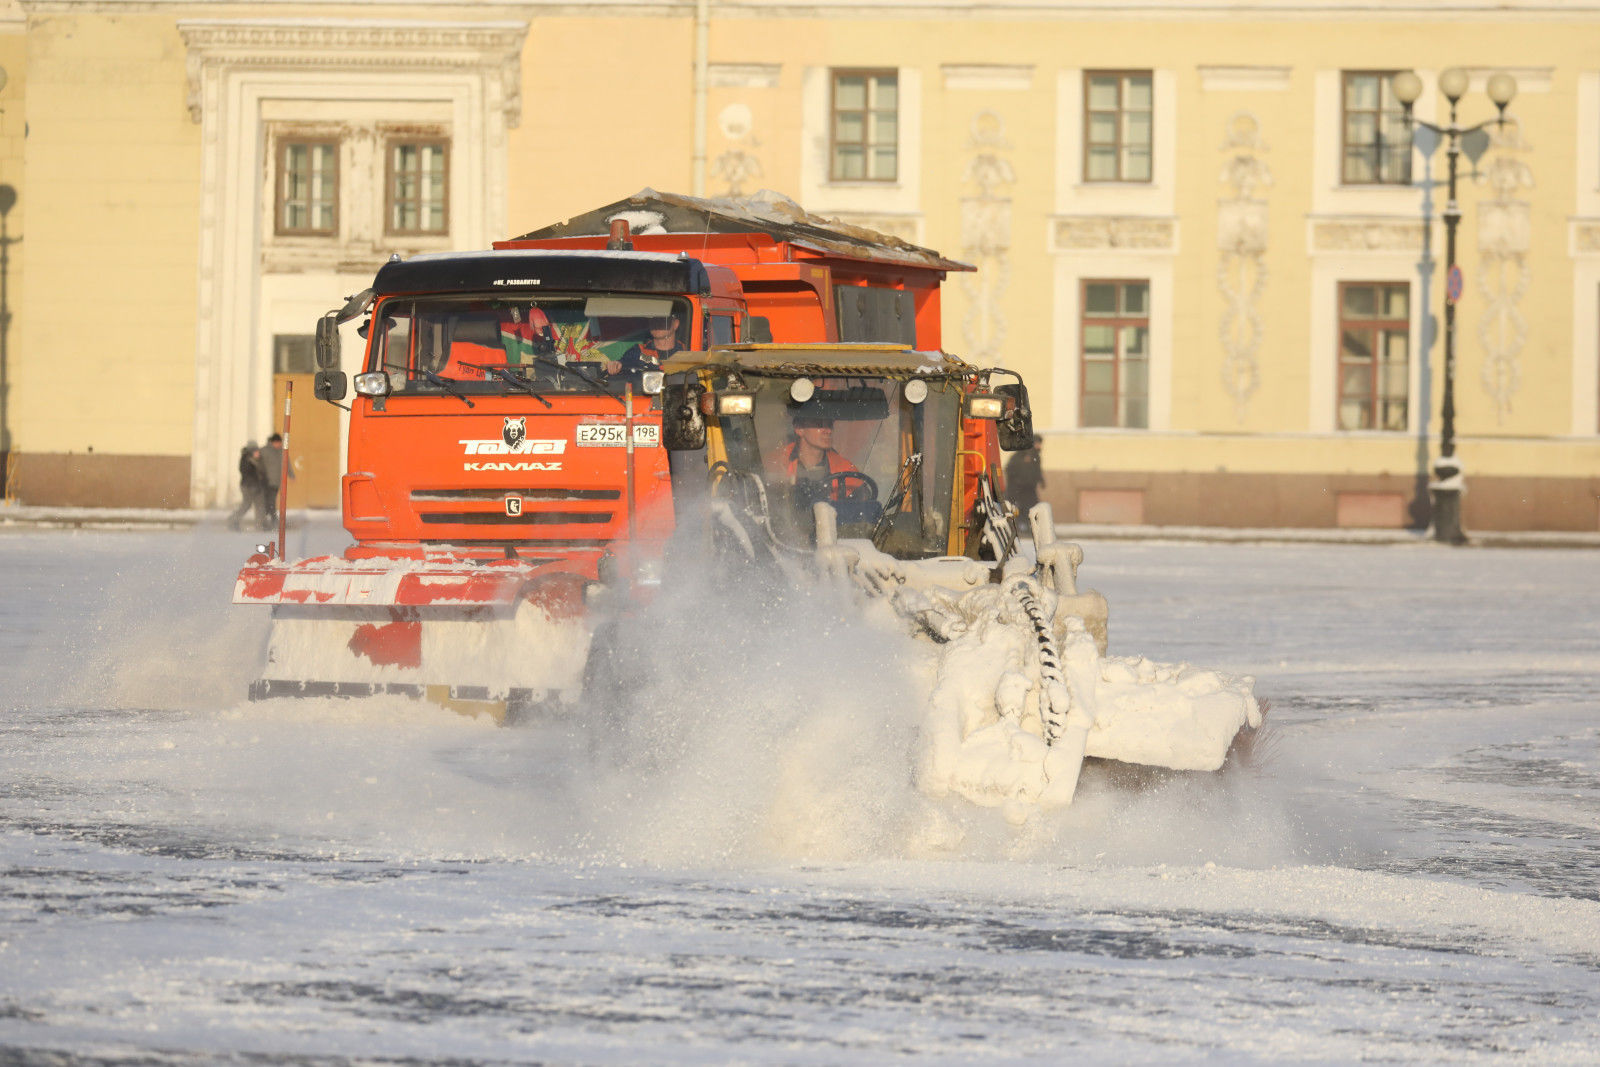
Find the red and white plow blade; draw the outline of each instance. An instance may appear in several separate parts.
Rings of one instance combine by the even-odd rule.
[[[576,694],[581,686],[591,633],[583,608],[584,577],[568,573],[547,573],[522,560],[437,564],[410,559],[349,560],[331,557],[290,564],[250,564],[239,574],[233,602],[272,604],[273,620],[265,669],[251,696],[355,696],[389,693],[490,701],[525,700]]]

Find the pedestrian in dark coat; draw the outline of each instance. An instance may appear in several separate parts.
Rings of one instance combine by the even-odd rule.
[[[1017,507],[1024,522],[1031,508],[1040,501],[1040,488],[1046,483],[1042,469],[1040,445],[1043,439],[1036,435],[1030,447],[1018,450],[1009,457],[1005,465],[1006,496]]]
[[[277,524],[278,500],[284,467],[283,460],[282,434],[274,433],[268,439],[266,446],[261,449],[260,456],[262,475],[262,510],[261,529],[272,529]],[[287,475],[292,479],[295,475],[291,465]]]
[[[261,464],[261,447],[254,441],[250,441],[241,449],[238,467],[240,479],[241,502],[228,519],[229,528],[239,530],[242,522],[252,509],[256,511],[258,520],[262,514],[263,499],[262,495],[263,475]]]

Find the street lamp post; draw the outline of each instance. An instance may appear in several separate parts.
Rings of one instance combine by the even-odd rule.
[[[1465,128],[1457,123],[1457,105],[1470,83],[1468,72],[1460,68],[1449,68],[1440,75],[1437,86],[1449,104],[1449,123],[1440,126],[1414,117],[1413,106],[1423,90],[1421,79],[1411,70],[1395,74],[1391,83],[1395,97],[1403,106],[1408,130],[1418,125],[1444,138],[1448,165],[1447,200],[1441,213],[1446,229],[1446,269],[1443,348],[1444,360],[1441,412],[1440,451],[1429,488],[1432,502],[1434,540],[1454,544],[1465,543],[1460,514],[1464,482],[1461,465],[1455,456],[1454,340],[1455,306],[1463,285],[1456,257],[1456,236],[1461,213],[1457,199],[1457,176],[1462,137],[1481,132],[1491,123],[1503,128],[1506,108],[1518,91],[1513,76],[1499,71],[1489,78],[1485,91],[1498,110],[1496,118]]]

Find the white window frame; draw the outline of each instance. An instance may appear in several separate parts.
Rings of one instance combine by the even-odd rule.
[[[1069,252],[1059,250],[1055,253],[1053,348],[1052,428],[1085,435],[1145,435],[1172,430],[1172,402],[1174,258],[1171,254],[1146,254],[1073,250]],[[1083,282],[1108,279],[1149,281],[1149,367],[1147,427],[1080,427],[1081,323],[1081,297]]]
[[[1424,173],[1424,161],[1414,155],[1412,163],[1413,184],[1345,184],[1343,180],[1343,94],[1345,73],[1353,67],[1317,71],[1314,77],[1314,131],[1311,138],[1313,178],[1311,214],[1315,216],[1363,216],[1390,215],[1409,220],[1420,219],[1422,190],[1414,184]],[[1415,107],[1416,114],[1425,117],[1433,114],[1436,96],[1434,72],[1417,69],[1425,88]],[[1441,174],[1442,154],[1436,153],[1433,163],[1434,178]],[[1442,205],[1442,195],[1435,202]]]
[[[1442,389],[1442,334],[1430,352],[1422,351],[1422,324],[1429,309],[1422,305],[1423,295],[1414,254],[1378,253],[1321,254],[1313,257],[1309,303],[1311,309],[1309,346],[1307,427],[1310,432],[1337,436],[1343,439],[1369,438],[1393,441],[1416,436],[1426,429],[1431,434],[1430,413],[1420,409],[1421,383],[1424,364],[1437,369],[1430,384],[1430,404],[1435,408]],[[1411,296],[1410,305],[1407,430],[1346,430],[1338,428],[1339,294],[1341,282],[1386,282],[1407,283]],[[1442,271],[1436,271],[1426,298],[1442,307]],[[1458,389],[1461,384],[1458,352]]]
[[[801,170],[798,201],[812,212],[920,217],[922,185],[922,124],[923,86],[920,69],[863,63],[846,68],[842,65],[807,67],[802,76]],[[832,181],[831,176],[831,115],[833,71],[844,69],[897,70],[899,92],[899,134],[897,178],[893,180]]]
[[[829,180],[834,183],[864,181],[891,183],[898,182],[901,164],[899,131],[901,115],[899,103],[899,72],[897,68],[887,67],[860,68],[852,67],[830,68],[828,129],[829,143]],[[887,178],[864,175],[859,178],[839,178],[834,173],[837,162],[836,122],[839,114],[838,101],[838,79],[842,76],[855,76],[864,79],[865,100],[860,111],[863,124],[863,140],[855,143],[863,150],[862,167],[864,171],[872,169],[873,148],[877,143],[867,134],[871,127],[871,116],[878,108],[873,107],[877,86],[876,80],[888,76],[894,77],[895,93],[894,123],[896,134],[893,145],[895,177]]]
[[[1176,174],[1178,107],[1177,78],[1173,70],[1151,69],[1153,98],[1152,175],[1150,181],[1086,181],[1084,154],[1084,84],[1087,71],[1107,68],[1097,67],[1062,70],[1057,78],[1056,179],[1056,215],[1148,215],[1169,217],[1176,216]]]

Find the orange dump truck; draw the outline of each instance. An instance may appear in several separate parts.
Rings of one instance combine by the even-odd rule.
[[[730,345],[862,343],[890,345],[896,388],[918,378],[915,352],[939,349],[940,283],[947,272],[972,269],[897,239],[812,218],[787,201],[708,201],[649,192],[479,252],[396,257],[379,270],[371,287],[319,323],[317,396],[337,403],[351,390],[340,365],[338,322],[361,318],[366,347],[350,401],[348,468],[342,479],[343,519],[355,543],[341,555],[288,562],[272,549],[253,557],[238,575],[235,603],[272,605],[273,627],[266,667],[251,697],[403,694],[493,711],[527,705],[580,688],[588,644],[587,602],[608,585],[645,595],[660,578],[665,547],[676,526],[674,471],[662,424],[677,435],[696,420],[740,417],[715,405],[738,400],[738,384],[696,373],[694,354]],[[995,418],[1006,416],[1016,437],[1028,414],[1020,381],[990,392],[987,373],[962,366],[928,375],[979,399],[980,414],[950,414],[927,446],[961,458],[935,554],[978,550],[982,538],[968,535],[997,458]],[[813,375],[786,374],[847,392],[855,385],[822,357]]]

